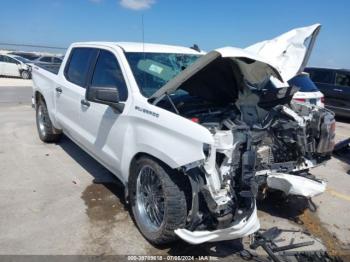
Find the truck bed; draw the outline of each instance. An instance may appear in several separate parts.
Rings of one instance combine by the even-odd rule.
[[[59,76],[58,74],[59,70],[59,66],[55,65],[34,64],[32,67],[33,94],[33,97],[37,97],[35,91],[40,90],[41,95],[45,96],[45,101],[47,105],[49,114],[55,115],[51,112],[55,110],[55,103],[54,99],[55,93],[55,89],[57,86],[57,80]],[[34,100],[33,103],[34,105]]]

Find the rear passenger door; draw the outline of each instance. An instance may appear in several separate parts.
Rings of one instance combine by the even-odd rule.
[[[80,117],[80,110],[85,107],[81,102],[84,98],[89,73],[92,66],[92,61],[94,61],[98,52],[98,49],[88,48],[82,48],[73,48],[67,61],[64,69],[64,73],[62,77],[55,87],[56,115],[57,119],[67,135],[77,142],[81,142],[81,126],[79,125]]]
[[[342,109],[346,113],[350,114],[350,72],[342,71],[338,71],[336,72],[335,85],[333,91],[337,94],[336,97],[337,97],[336,101],[335,106]]]
[[[120,161],[123,144],[123,139],[126,132],[126,126],[121,113],[107,105],[86,101],[86,106],[81,108],[80,113],[81,117],[80,121],[83,143],[91,154],[117,175],[120,169]],[[120,64],[117,58],[116,53],[108,50],[100,49],[95,67],[92,71],[89,83],[92,87],[101,87],[116,88],[119,94],[120,102],[126,102],[128,97],[128,92],[127,87]]]

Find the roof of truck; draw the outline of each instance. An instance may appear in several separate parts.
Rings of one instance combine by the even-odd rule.
[[[125,52],[144,52],[165,53],[173,53],[198,54],[206,54],[203,51],[199,52],[189,47],[178,46],[161,44],[148,43],[136,42],[78,42],[80,43],[75,43],[72,45],[100,45],[112,47],[117,45],[118,46],[122,48]]]

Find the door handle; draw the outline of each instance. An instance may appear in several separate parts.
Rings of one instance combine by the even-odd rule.
[[[57,93],[61,94],[62,92],[62,91],[61,87],[56,87],[55,89]]]
[[[343,90],[341,89],[332,89],[335,91],[339,92],[343,92]]]
[[[89,107],[90,105],[90,101],[89,103],[86,99],[82,99],[81,102],[82,105],[86,107]]]

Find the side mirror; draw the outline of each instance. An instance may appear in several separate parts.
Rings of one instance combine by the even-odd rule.
[[[87,88],[86,95],[86,100],[97,103],[109,105],[110,106],[114,109],[121,113],[122,112],[124,108],[124,104],[120,103],[119,94],[118,89],[115,87],[95,87],[91,86]]]

